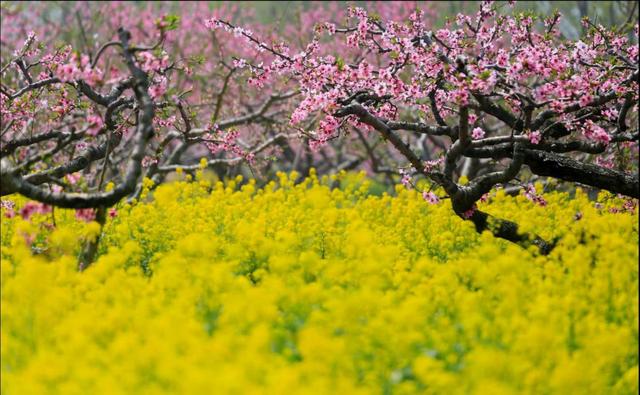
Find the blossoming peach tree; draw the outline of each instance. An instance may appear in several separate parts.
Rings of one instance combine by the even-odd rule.
[[[558,31],[559,13],[539,18],[527,13],[512,15],[505,13],[506,3],[483,2],[474,16],[458,15],[442,29],[432,30],[424,22],[423,13],[418,9],[402,22],[388,21],[361,8],[349,7],[346,26],[320,21],[316,26],[316,34],[303,52],[293,52],[284,44],[268,47],[250,31],[235,26],[228,21],[215,18],[206,21],[209,28],[234,31],[246,37],[246,45],[269,51],[276,55],[271,63],[259,65],[246,62],[248,70],[266,86],[282,77],[294,80],[302,96],[290,119],[291,126],[296,127],[311,116],[321,116],[314,131],[305,131],[315,146],[321,146],[340,135],[355,129],[378,134],[393,147],[408,164],[402,182],[413,186],[412,178],[418,175],[428,178],[436,189],[422,191],[425,199],[434,203],[445,197],[450,199],[454,212],[462,218],[473,222],[478,232],[489,230],[496,236],[525,246],[536,245],[543,254],[551,251],[554,242],[520,231],[516,223],[492,216],[478,209],[476,203],[496,187],[507,184],[525,173],[591,186],[635,199],[639,197],[638,170],[638,24],[630,35],[627,29],[608,30],[585,19],[586,33],[579,41],[566,41]],[[408,135],[442,136],[446,141],[438,158],[426,161],[412,147]],[[357,58],[345,58],[325,48],[325,42],[344,39],[347,46],[365,50]],[[480,160],[483,172],[462,183],[457,168],[464,158]],[[546,203],[530,186],[525,194],[540,204]]]
[[[115,3],[79,5],[55,24],[34,21],[46,14],[47,4],[34,5],[35,15],[26,10],[14,10],[2,3],[2,82],[0,94],[1,138],[1,196],[18,193],[32,199],[19,213],[25,218],[35,211],[49,211],[54,207],[75,208],[79,218],[104,223],[106,215],[118,215],[113,205],[125,197],[134,198],[140,195],[143,176],[152,179],[157,186],[167,174],[180,168],[189,173],[200,167],[199,160],[206,156],[206,166],[217,169],[244,163],[259,169],[264,157],[274,146],[287,144],[286,130],[276,123],[284,104],[295,92],[267,93],[246,87],[246,78],[236,78],[238,67],[227,61],[226,55],[249,56],[233,37],[218,37],[206,29],[200,15],[210,11],[206,4],[192,3],[186,19],[158,11],[152,6],[137,10],[133,4]],[[217,10],[219,16],[242,15],[242,11],[231,5]],[[66,35],[85,38],[73,46],[55,39]],[[91,261],[95,244],[82,261]],[[193,32],[180,27],[180,23],[194,26]],[[23,32],[25,26],[35,30]],[[205,63],[203,53],[210,57]],[[251,59],[260,60],[259,53]]]
[[[113,2],[72,8],[62,13],[62,23],[42,23],[24,32],[35,15],[3,9],[0,115],[1,196],[18,193],[32,199],[25,212],[62,207],[78,209],[78,216],[103,222],[106,216],[118,214],[109,208],[123,198],[139,196],[143,176],[161,184],[167,174],[180,168],[194,172],[202,155],[210,168],[248,163],[257,172],[274,164],[264,158],[276,154],[281,169],[298,169],[302,163],[338,170],[364,166],[375,173],[400,174],[405,185],[418,188],[417,177],[429,179],[430,187],[422,191],[425,200],[434,204],[449,198],[456,215],[501,238],[548,253],[555,243],[519,230],[516,223],[487,214],[475,206],[495,187],[524,186],[526,196],[542,205],[546,201],[526,181],[542,176],[589,186],[638,199],[638,28],[606,29],[585,19],[585,35],[578,41],[565,40],[557,28],[561,15],[512,14],[506,3],[484,2],[474,16],[459,15],[440,29],[432,29],[433,12],[416,10],[404,3],[379,3],[367,9],[350,7],[344,19],[335,22],[339,4],[304,11],[297,22],[287,24],[279,30],[253,21],[247,29],[248,11],[228,4],[212,12],[205,3],[189,3],[180,18],[162,10],[167,4],[132,11],[133,5]],[[95,242],[80,258],[81,269],[95,256]],[[78,41],[72,46],[55,41],[70,34]],[[279,39],[296,35],[296,43]]]

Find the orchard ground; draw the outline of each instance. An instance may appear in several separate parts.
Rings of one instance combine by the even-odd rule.
[[[258,189],[253,181],[208,182],[199,174],[195,180],[169,183],[149,192],[149,182],[139,202],[120,203],[107,219],[97,261],[81,274],[76,269],[79,240],[95,238],[101,230],[95,222],[84,222],[71,210],[25,210],[26,199],[16,198],[14,208],[2,207],[1,285],[2,394],[105,394],[158,393],[283,394],[310,393],[381,394],[636,394],[638,390],[638,210],[625,210],[618,199],[601,193],[596,204],[578,189],[574,196],[558,192],[546,193],[547,207],[497,191],[479,206],[487,212],[516,220],[523,228],[559,242],[549,256],[541,256],[487,234],[477,235],[472,224],[455,216],[447,199],[431,206],[418,192],[398,186],[395,194],[372,194],[370,182],[361,175],[343,174],[321,180],[280,174],[280,180]]]

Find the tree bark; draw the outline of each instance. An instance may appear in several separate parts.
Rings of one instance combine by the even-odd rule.
[[[583,162],[555,153],[531,149],[524,149],[524,164],[528,166],[534,174],[582,184],[608,191],[615,194],[620,194],[634,198],[640,198],[640,183],[638,174],[631,174],[606,168],[590,163]],[[512,157],[513,152],[510,144],[501,144],[490,147],[476,148],[468,148],[463,155],[470,157],[500,159]]]
[[[90,266],[95,260],[97,256],[98,247],[102,236],[103,230],[104,225],[106,221],[106,207],[102,206],[96,209],[96,215],[95,220],[100,226],[100,231],[98,235],[92,240],[87,240],[83,246],[82,250],[78,258],[78,271],[82,272]]]
[[[520,231],[518,225],[514,222],[499,218],[493,216],[480,210],[476,210],[469,219],[474,223],[477,232],[481,233],[486,230],[491,232],[496,237],[501,238],[509,241],[527,249],[533,245],[537,247],[538,251],[541,255],[547,255],[552,251],[556,244],[557,240],[549,242],[537,235]]]

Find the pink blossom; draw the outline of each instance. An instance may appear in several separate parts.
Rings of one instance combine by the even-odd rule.
[[[537,194],[536,190],[533,184],[528,184],[524,189],[524,194],[527,199],[538,205],[543,207],[547,205],[547,202],[541,195]]]
[[[307,118],[308,114],[308,112],[299,106],[296,110],[292,113],[290,122],[292,123],[290,124],[297,124]]]
[[[476,211],[477,210],[477,206],[474,204],[470,209],[462,213],[462,217],[465,219],[470,219]]]
[[[94,209],[88,208],[86,209],[78,209],[75,211],[75,215],[76,219],[85,221],[86,222],[90,222],[94,220],[95,218],[95,213]]]
[[[108,212],[109,217],[111,218],[115,218],[118,214],[117,209],[113,208],[110,208]]]
[[[12,218],[16,215],[14,210],[15,204],[13,201],[5,200],[1,200],[0,203],[0,208],[2,208],[5,210],[4,215],[7,218]]]
[[[82,177],[80,173],[76,172],[77,173],[71,173],[66,175],[65,177],[70,184],[73,185],[77,183],[81,178]]]
[[[467,16],[463,14],[460,13],[456,15],[456,22],[457,26],[461,27],[462,26],[466,23],[464,22],[470,21],[470,18]]]
[[[91,135],[92,136],[96,136],[99,132],[103,126],[104,124],[102,117],[96,114],[92,114],[94,115],[89,115],[87,118],[87,123],[89,124],[89,128],[87,130],[87,134]]]
[[[326,29],[328,34],[331,35],[335,34],[336,30],[336,25],[332,23],[328,23],[328,22],[324,24],[324,25]]]
[[[424,200],[431,204],[436,204],[440,202],[440,200],[436,194],[432,192],[423,191],[422,196]]]
[[[481,139],[485,137],[485,133],[483,129],[479,127],[475,127],[477,128],[474,128],[471,134],[472,138],[475,140]]]
[[[334,117],[329,115],[324,118],[319,124],[319,130],[318,132],[321,139],[327,139],[333,136],[334,132],[338,129],[339,125],[338,119]]]
[[[141,60],[141,67],[144,71],[149,72],[154,71],[158,72],[169,66],[169,59],[167,53],[163,51],[158,57],[149,52],[141,52],[139,56]]]
[[[207,29],[214,30],[219,28],[223,26],[221,22],[217,19],[215,18],[211,18],[209,19],[205,19],[204,24]]]
[[[425,161],[423,164],[426,172],[430,172],[444,162],[445,157],[441,157],[438,159],[429,161]]]
[[[160,78],[158,82],[154,85],[152,85],[149,89],[149,94],[151,98],[156,99],[162,96],[167,90],[167,82],[166,78],[162,77],[164,78]]]
[[[401,180],[401,184],[408,188],[411,188],[412,184],[412,179],[409,173],[404,168],[400,168],[398,173],[402,176]]]
[[[28,221],[33,214],[46,214],[51,212],[51,206],[38,202],[32,201],[28,201],[20,210],[20,216],[24,219]]]
[[[496,57],[496,64],[501,67],[507,67],[508,65],[508,60],[509,60],[508,56],[505,51],[501,49]]]
[[[540,132],[538,131],[533,131],[528,134],[529,141],[533,144],[537,144],[536,145],[540,143],[542,137]]]
[[[612,169],[616,166],[615,165],[614,161],[610,158],[605,158],[599,157],[597,158],[596,159],[596,164],[599,166],[607,168]]]
[[[606,145],[610,143],[611,137],[603,128],[596,124],[591,120],[586,120],[582,129],[583,134],[586,138]]]
[[[234,67],[239,68],[243,68],[247,66],[247,63],[245,59],[234,59],[232,64],[233,64]]]
[[[609,108],[607,109],[606,109],[602,112],[604,116],[606,116],[609,120],[613,121],[617,119],[618,115],[618,110],[614,108]]]
[[[70,63],[62,65],[59,69],[59,77],[61,81],[65,82],[74,80],[77,74],[78,70],[76,66]]]
[[[582,95],[581,95],[579,99],[579,103],[580,107],[585,107],[590,103],[591,103],[593,98],[592,97],[590,94],[586,93]]]
[[[326,144],[326,140],[318,139],[310,139],[309,142],[309,147],[312,152],[317,152],[320,148]]]
[[[451,92],[452,99],[459,105],[463,106],[468,104],[469,94],[469,93],[465,88],[461,88]]]
[[[627,198],[623,204],[623,208],[629,212],[629,213],[634,214],[637,207],[637,201],[632,200],[634,199],[629,199]]]
[[[154,157],[150,156],[146,156],[142,159],[141,163],[142,167],[147,168],[151,166],[152,164],[156,164],[158,161],[158,159]]]

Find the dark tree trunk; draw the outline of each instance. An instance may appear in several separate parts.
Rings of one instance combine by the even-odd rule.
[[[78,271],[82,272],[87,268],[94,262],[96,258],[99,245],[102,235],[104,225],[106,221],[106,207],[103,206],[96,209],[96,214],[95,221],[99,223],[100,227],[100,231],[94,240],[86,240],[78,259]]]
[[[469,219],[474,223],[477,232],[481,233],[486,230],[489,231],[496,237],[504,239],[514,243],[526,249],[533,245],[537,247],[538,251],[541,255],[547,255],[554,249],[557,240],[549,242],[537,235],[520,231],[518,225],[514,222],[499,218],[493,216],[477,209]]]

